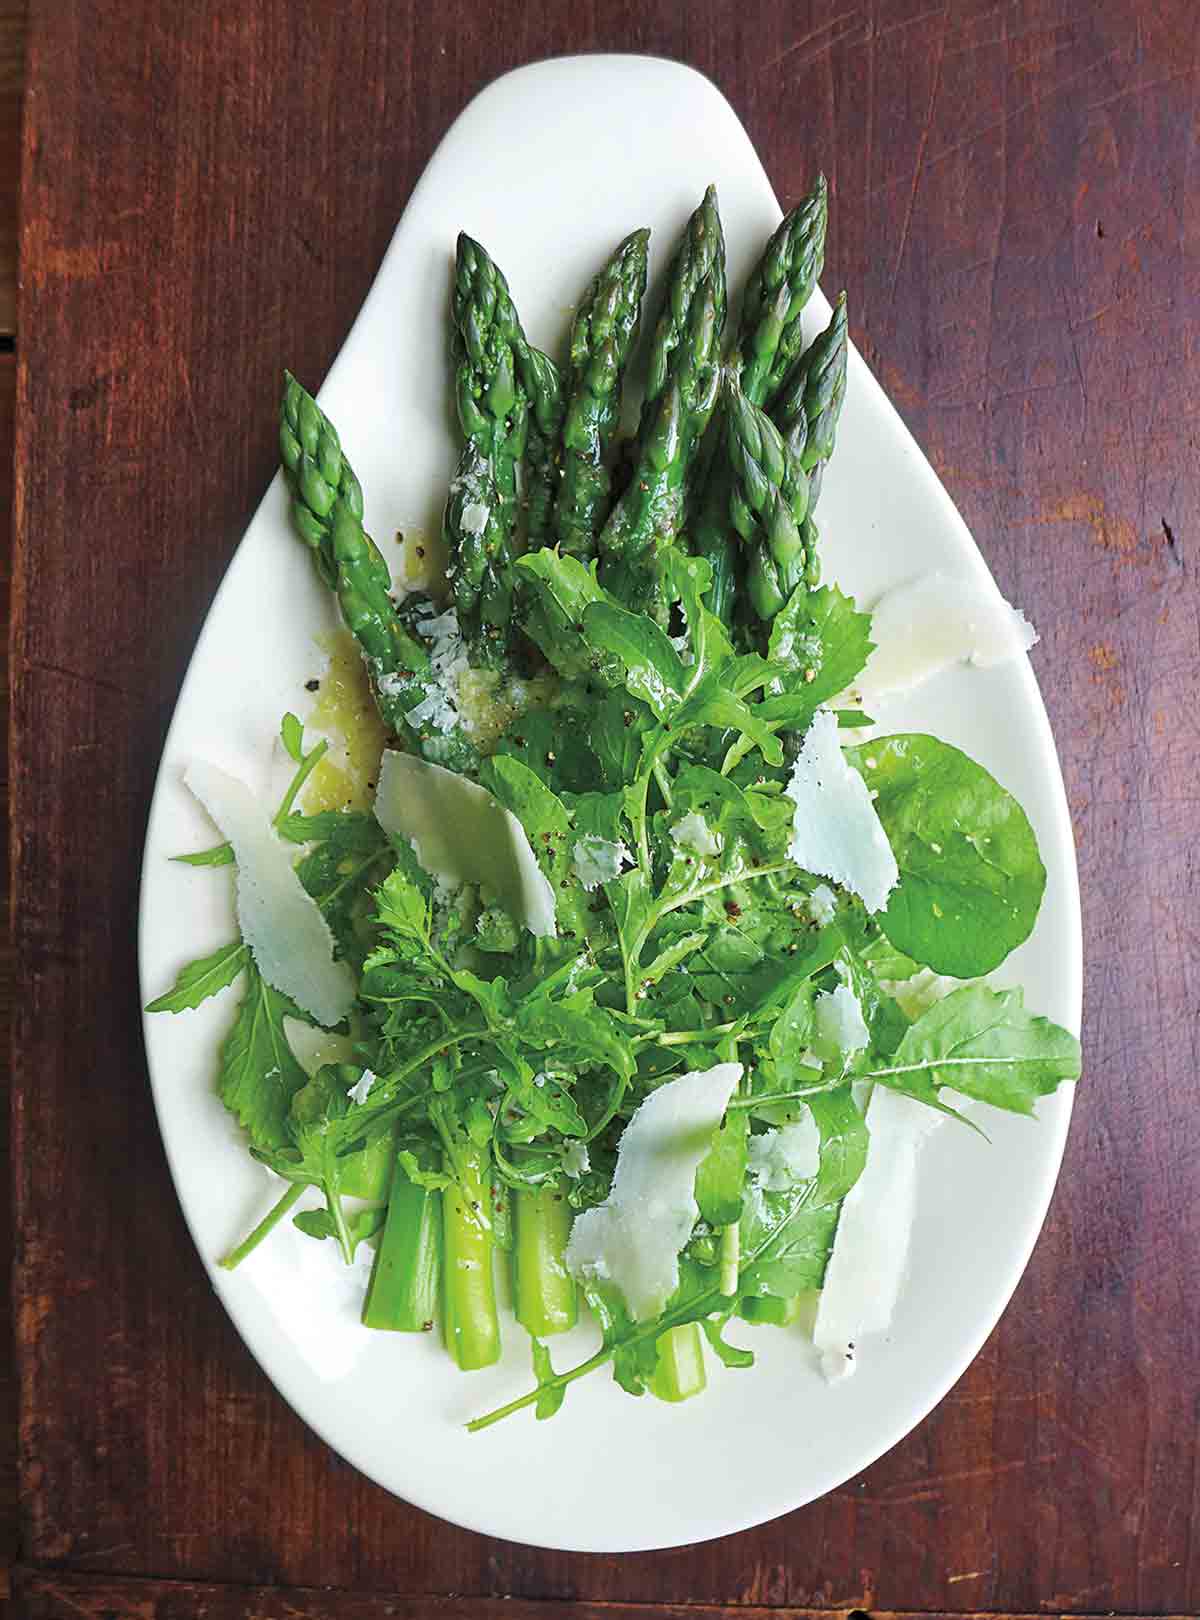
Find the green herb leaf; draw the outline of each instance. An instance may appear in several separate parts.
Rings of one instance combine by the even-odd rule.
[[[607,602],[590,604],[583,616],[584,633],[589,642],[606,650],[619,660],[628,692],[647,703],[659,720],[666,720],[680,700],[687,684],[687,672],[678,653],[664,632],[650,619]]]
[[[622,678],[621,664],[597,642],[581,633],[585,611],[591,604],[611,601],[596,579],[595,564],[589,567],[571,556],[544,547],[519,558],[516,564],[524,584],[522,620],[523,628],[561,675],[570,680],[594,677],[606,685],[616,685]]]
[[[304,728],[297,716],[290,712],[283,716],[280,732],[281,741],[287,753],[298,764],[302,764],[304,759],[303,738]]]
[[[900,869],[900,880],[878,922],[898,950],[939,972],[963,979],[982,975],[999,965],[1033,930],[1047,879],[1032,828],[1022,808],[988,772],[953,746],[925,734],[894,735],[846,750],[846,757],[864,776]]]
[[[240,939],[226,945],[204,958],[196,960],[182,968],[172,989],[147,1005],[145,1012],[180,1012],[196,1008],[204,1001],[232,983],[243,970],[249,959],[249,949]]]
[[[267,1154],[290,1147],[291,1137],[287,1122],[293,1099],[308,1080],[292,1052],[283,1029],[284,1016],[304,1017],[297,1008],[263,979],[249,956],[242,963],[248,979],[237,1018],[220,1051],[217,1094],[246,1130],[253,1147]]]
[[[1077,1081],[1082,1068],[1077,1037],[1044,1017],[1031,1014],[1024,1007],[1020,988],[996,992],[982,983],[962,986],[935,1004],[910,1027],[894,1053],[892,1064],[876,1069],[869,1077],[930,1104],[943,1107],[938,1094],[942,1086],[1018,1114],[1032,1115],[1037,1098],[1052,1093],[1063,1080]]]
[[[695,1185],[695,1197],[702,1218],[715,1228],[731,1225],[739,1220],[742,1212],[744,1183],[746,1174],[749,1115],[747,1110],[730,1110],[714,1131],[710,1150],[698,1166]]]

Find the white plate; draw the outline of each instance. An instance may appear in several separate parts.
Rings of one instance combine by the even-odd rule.
[[[926,1415],[968,1365],[997,1320],[1026,1264],[1056,1179],[1072,1104],[1070,1086],[1042,1106],[1038,1122],[995,1115],[989,1144],[961,1129],[939,1131],[927,1150],[909,1280],[890,1336],[861,1346],[857,1377],[831,1389],[802,1339],[776,1330],[742,1330],[760,1357],[749,1373],[712,1367],[708,1392],[680,1408],[625,1396],[603,1372],[572,1386],[559,1416],[539,1424],[527,1412],[473,1438],[462,1424],[529,1386],[529,1355],[511,1318],[502,1365],[477,1375],[459,1375],[434,1339],[372,1334],[356,1324],[361,1288],[321,1245],[282,1229],[233,1275],[212,1271],[214,1260],[262,1214],[280,1187],[252,1162],[213,1092],[214,1057],[237,1000],[229,990],[192,1014],[147,1018],[145,1036],[159,1121],[181,1205],[219,1297],[269,1378],[314,1430],[364,1473],[421,1508],[482,1532],[551,1548],[637,1551],[704,1539],[759,1523],[818,1497],[872,1462]],[[532,340],[556,349],[573,300],[618,239],[638,225],[652,225],[656,271],[709,181],[718,183],[735,290],[781,212],[740,121],[710,82],[679,64],[637,56],[554,60],[516,71],[486,89],[455,122],[414,193],[367,300],[319,397],[342,433],[365,490],[368,528],[382,537],[407,524],[434,528],[453,459],[444,316],[453,243],[460,227],[480,238],[503,266]],[[288,523],[281,481],[270,486],[219,591],[190,666],[164,752],[149,824],[141,897],[141,970],[145,1000],[164,991],[182,963],[231,937],[230,874],[170,865],[168,855],[210,843],[213,831],[180,784],[187,759],[205,754],[266,786],[280,714],[303,703],[303,684],[318,662],[312,638],[333,623],[330,602]],[[1043,705],[1027,661],[988,673],[956,671],[929,684],[888,723],[932,731],[968,750],[1020,798],[1035,826],[1050,879],[1037,932],[1005,969],[1038,1010],[1078,1029],[1082,955],[1076,871],[1063,785]],[[987,570],[958,513],[867,368],[852,352],[847,402],[820,512],[828,574],[865,599],[927,567]],[[577,1359],[560,1340],[552,1348],[560,1366]],[[828,315],[818,294],[812,324]]]

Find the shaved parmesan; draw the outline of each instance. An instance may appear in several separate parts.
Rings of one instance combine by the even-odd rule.
[[[828,992],[819,992],[813,1002],[814,1027],[813,1048],[827,1061],[835,1061],[867,1048],[870,1038],[859,1001],[851,988],[843,984]]]
[[[794,802],[793,835],[788,854],[805,870],[827,877],[858,894],[870,912],[882,910],[899,877],[898,866],[863,778],[846,763],[838,739],[839,726],[832,711],[821,709],[811,725],[785,791]]]
[[[577,1180],[590,1171],[590,1160],[587,1145],[580,1141],[570,1141],[562,1155],[562,1169],[568,1177]]]
[[[624,843],[610,841],[596,835],[583,835],[576,841],[573,852],[572,871],[588,892],[595,890],[599,885],[613,881],[620,873],[623,866],[631,861],[630,852]]]
[[[909,690],[960,661],[985,669],[1027,653],[1039,638],[1022,613],[1009,605],[991,582],[936,571],[921,576],[885,594],[872,612],[871,639],[876,644],[856,685],[868,706],[881,698]]]
[[[720,836],[714,833],[699,811],[692,811],[673,825],[670,830],[671,839],[678,847],[690,850],[703,857],[712,857],[720,853],[722,842]]]
[[[865,1334],[882,1332],[889,1326],[904,1277],[915,1208],[918,1154],[923,1141],[948,1116],[884,1086],[876,1085],[866,1115],[870,1136],[866,1166],[843,1204],[816,1316],[814,1339],[826,1376],[833,1380],[853,1373],[856,1348]]]
[[[347,1096],[351,1103],[361,1106],[367,1102],[371,1091],[378,1077],[371,1069],[364,1069],[359,1078],[347,1091]]]
[[[411,755],[388,750],[382,758],[374,809],[378,821],[390,838],[409,841],[422,868],[432,876],[457,886],[468,882],[488,889],[511,914],[537,938],[555,935],[555,899],[552,887],[542,873],[520,822],[482,786]]]
[[[691,1071],[657,1088],[638,1108],[622,1134],[612,1188],[606,1203],[583,1212],[574,1223],[565,1256],[568,1269],[581,1280],[608,1280],[619,1288],[632,1315],[642,1320],[660,1311],[678,1284],[678,1256],[689,1238],[699,1213],[694,1194],[696,1173],[743,1071],[739,1063],[724,1063],[704,1071]]]
[[[748,1171],[752,1184],[764,1191],[789,1191],[818,1172],[820,1159],[820,1134],[813,1116],[807,1110],[800,1121],[748,1138]]]
[[[189,764],[183,780],[232,847],[237,866],[236,903],[239,926],[263,979],[323,1025],[336,1025],[347,1015],[355,1000],[354,978],[346,964],[334,961],[334,939],[315,901],[306,893],[293,866],[293,850],[276,836],[269,812],[244,783],[209,762],[197,760]]]

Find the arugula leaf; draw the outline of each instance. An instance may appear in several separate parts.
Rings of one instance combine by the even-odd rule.
[[[728,1322],[718,1317],[709,1316],[701,1318],[700,1325],[709,1344],[724,1366],[734,1369],[748,1369],[756,1363],[754,1353],[729,1344],[723,1337],[723,1331]]]
[[[1081,1070],[1080,1046],[1075,1036],[1046,1018],[1026,1011],[1021,989],[995,991],[980,983],[959,987],[924,1013],[909,1029],[894,1052],[892,1064],[874,1070],[869,1077],[918,1099],[942,1108],[938,1093],[942,1086],[1012,1112],[1032,1116],[1037,1098],[1052,1093],[1063,1080],[1078,1080]]]
[[[582,786],[593,786],[598,772],[600,786],[608,791],[622,791],[637,775],[642,752],[642,740],[653,724],[653,717],[647,705],[624,690],[607,695],[593,711],[585,728],[580,728],[579,735],[586,735],[591,762],[590,779]]]
[[[304,728],[301,722],[295,714],[288,712],[283,716],[280,729],[280,736],[284,749],[297,764],[302,764],[304,759],[303,738]]]
[[[559,938],[578,949],[587,938],[590,920],[587,893],[573,871],[574,835],[570,813],[560,798],[530,768],[512,755],[496,755],[484,761],[479,780],[521,823],[540,868],[554,892],[556,923]]]
[[[249,961],[249,948],[239,939],[219,948],[208,956],[191,962],[181,969],[172,989],[148,1004],[145,1009],[147,1013],[166,1011],[174,1013],[197,1008],[202,1002],[234,982]]]
[[[788,689],[802,693],[811,706],[809,719],[816,707],[845,690],[864,667],[873,645],[870,639],[871,614],[858,611],[854,600],[830,585],[814,591],[801,584],[774,620],[768,646],[768,660],[789,672]]]
[[[173,862],[198,867],[219,867],[234,864],[234,857],[232,846],[226,842],[202,851],[169,857]]]
[[[522,627],[560,674],[571,681],[593,675],[606,685],[616,685],[622,678],[620,662],[581,632],[585,610],[592,604],[612,601],[596,580],[596,563],[588,566],[573,557],[545,547],[521,557],[515,562],[526,588],[522,595]]]
[[[704,676],[684,703],[674,712],[671,722],[672,732],[677,735],[693,727],[706,726],[737,730],[743,734],[742,739],[758,746],[769,765],[780,765],[783,761],[782,746],[771,727],[762,718],[763,704],[750,706],[724,683],[723,672],[719,671]]]
[[[713,1133],[711,1148],[697,1169],[695,1188],[696,1201],[703,1219],[718,1228],[737,1222],[741,1216],[746,1172],[749,1117],[747,1110],[729,1110]]]
[[[247,1132],[253,1148],[269,1154],[291,1146],[291,1138],[287,1122],[294,1097],[307,1083],[306,1075],[293,1054],[282,1027],[284,1016],[304,1020],[305,1014],[263,979],[248,952],[243,964],[247,983],[234,1026],[222,1045],[219,1058],[218,1096]]]
[[[339,956],[359,968],[371,945],[372,889],[384,873],[384,867],[394,865],[396,857],[387,836],[373,816],[351,812],[333,812],[319,817],[287,819],[306,822],[319,840],[296,866],[296,873],[307,893],[317,902],[333,934]]]
[[[987,771],[953,746],[925,734],[894,735],[846,750],[846,756],[867,781],[900,870],[900,880],[878,920],[887,937],[900,950],[938,972],[960,978],[980,977],[1000,964],[1033,930],[1047,879],[1033,831],[1021,806]]]
[[[595,602],[588,606],[583,615],[583,632],[588,642],[609,652],[620,662],[626,687],[632,695],[645,701],[660,721],[666,720],[681,699],[687,684],[687,670],[671,641],[653,620],[608,602]]]
[[[678,966],[704,944],[708,936],[705,932],[689,932],[681,935],[656,955],[648,966],[639,968],[640,984],[643,989],[656,985],[669,972]]]

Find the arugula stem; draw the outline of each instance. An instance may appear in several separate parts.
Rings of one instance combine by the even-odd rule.
[[[305,754],[286,791],[273,821],[273,825],[278,828],[290,812],[307,779],[328,750],[328,740],[322,737],[309,753]]]
[[[464,1145],[459,1155],[459,1175],[443,1195],[444,1279],[443,1329],[446,1345],[461,1371],[472,1371],[494,1364],[501,1353],[499,1321],[496,1306],[493,1270],[494,1239],[489,1212],[489,1190],[483,1153],[472,1144]]]
[[[334,1234],[344,1263],[351,1266],[354,1256],[354,1243],[346,1222],[340,1192],[331,1188],[327,1193],[327,1205],[334,1230]]]
[[[513,1197],[515,1240],[512,1259],[514,1314],[530,1334],[539,1339],[571,1329],[578,1319],[577,1288],[563,1261],[573,1214],[564,1195],[552,1186],[516,1190]]]
[[[256,1248],[285,1217],[298,1201],[305,1189],[307,1183],[299,1182],[291,1185],[266,1215],[244,1239],[218,1262],[221,1268],[232,1271]]]
[[[655,758],[653,766],[654,778],[664,801],[664,805],[668,811],[671,809],[673,796],[671,780],[663,762],[660,758]]]
[[[674,898],[655,910],[654,917],[655,922],[664,915],[710,893],[716,892],[735,883],[746,882],[795,868],[795,863],[791,859],[766,866],[743,870],[700,885]]]
[[[433,1329],[440,1289],[442,1219],[442,1193],[416,1185],[398,1162],[395,1168],[384,1230],[364,1303],[362,1321],[367,1328],[394,1331],[419,1332]]]
[[[721,1233],[719,1285],[722,1293],[731,1296],[737,1294],[740,1262],[740,1224],[735,1222],[723,1228]]]
[[[672,1031],[646,1037],[646,1044],[666,1046],[683,1045],[729,1035],[741,1027],[736,1023],[731,1022],[699,1029],[684,1031]]]

